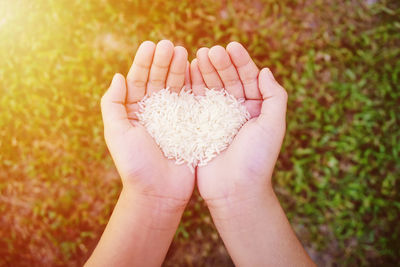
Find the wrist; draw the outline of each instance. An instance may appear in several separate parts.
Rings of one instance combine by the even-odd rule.
[[[120,201],[124,202],[129,208],[130,212],[134,212],[142,215],[141,218],[143,217],[142,226],[155,230],[169,230],[178,226],[181,217],[187,203],[187,200],[182,200],[142,193],[128,187],[123,187],[120,197]]]
[[[220,231],[243,231],[252,229],[257,222],[261,212],[264,211],[266,206],[280,208],[279,203],[273,190],[272,185],[247,194],[234,195],[223,198],[213,199],[208,199],[206,202],[212,216],[214,222],[219,230]]]
[[[210,210],[223,210],[236,209],[238,205],[246,203],[255,203],[262,199],[268,198],[274,195],[273,188],[270,179],[266,179],[261,183],[253,183],[255,184],[248,183],[241,185],[235,185],[234,188],[229,189],[217,196],[210,196],[202,195],[202,196]]]

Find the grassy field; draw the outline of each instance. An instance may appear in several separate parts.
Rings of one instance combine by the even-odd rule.
[[[397,265],[400,254],[400,94],[400,1],[269,0],[245,1],[157,1],[15,0],[0,0],[0,266],[80,266],[89,256],[105,226],[121,189],[121,184],[104,142],[99,100],[115,72],[127,73],[137,46],[144,40],[156,41],[167,38],[188,48],[191,60],[197,48],[218,44],[224,45],[233,40],[240,41],[247,47],[259,66],[269,66],[289,93],[288,132],[274,175],[275,188],[293,226],[310,255],[321,266]],[[195,193],[184,216],[164,265],[231,266],[231,261],[213,226],[210,216],[199,195]]]

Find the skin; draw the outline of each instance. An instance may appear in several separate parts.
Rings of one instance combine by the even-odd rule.
[[[220,46],[199,49],[197,53],[197,60],[191,62],[191,73],[195,94],[203,94],[202,88],[206,87],[219,89],[223,87],[238,99],[243,98],[252,118],[242,127],[232,143],[228,148],[205,166],[197,168],[197,182],[199,191],[209,207],[213,220],[236,266],[315,266],[295,235],[273,190],[271,182],[272,173],[280,150],[285,132],[285,119],[288,94],[277,82],[269,69],[265,68],[260,71],[243,46],[235,41],[228,45],[226,49]]]
[[[196,63],[192,63],[192,77],[203,77],[203,83],[198,87],[209,87],[213,84],[222,84],[226,90],[237,98],[245,98],[245,104],[252,112],[252,118],[241,129],[230,146],[207,165],[197,169],[198,187],[203,198],[207,201],[218,199],[227,198],[241,194],[253,194],[261,189],[271,185],[271,177],[282,143],[285,131],[285,124],[287,92],[277,83],[269,69],[265,68],[260,71],[242,45],[236,42],[228,44],[227,49],[220,46],[215,46],[210,49],[206,48],[199,49],[197,53],[198,67],[196,71]],[[200,63],[206,56],[211,65]],[[208,72],[208,75],[201,75]],[[234,169],[229,166],[236,166]],[[209,74],[213,71],[214,75]]]
[[[96,248],[85,266],[160,266],[163,261],[175,233],[184,209],[192,194],[195,182],[194,174],[184,165],[177,166],[172,160],[166,159],[155,142],[142,125],[137,122],[137,118],[135,114],[138,110],[138,103],[146,94],[150,94],[168,86],[175,91],[180,90],[185,83],[185,76],[188,72],[187,52],[185,48],[173,45],[170,41],[162,40],[157,45],[148,41],[142,43],[138,50],[126,80],[121,74],[116,74],[109,88],[102,98],[101,103],[106,143],[122,180],[123,188],[119,199],[107,226]]]
[[[313,266],[312,262],[296,237],[272,189],[271,176],[284,136],[287,93],[275,80],[269,69],[265,68],[260,71],[242,45],[236,42],[230,43],[226,49],[220,46],[199,49],[197,56],[189,65],[184,47],[175,46],[169,41],[163,40],[156,45],[148,40],[140,45],[126,80],[121,74],[116,74],[101,102],[106,142],[122,180],[123,189],[109,222],[96,248],[85,266],[161,266],[186,205],[192,193],[196,178],[185,165],[177,165],[171,160],[167,160],[151,137],[137,121],[138,102],[146,95],[169,86],[172,91],[179,92],[183,85],[199,95],[205,94],[204,87],[219,89],[224,88],[238,99],[243,98],[252,118],[241,129],[230,146],[207,165],[196,169],[198,189],[208,206],[216,226],[235,264],[239,266]]]

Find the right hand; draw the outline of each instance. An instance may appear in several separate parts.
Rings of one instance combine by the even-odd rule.
[[[163,40],[156,45],[149,41],[143,42],[139,47],[126,80],[120,73],[115,75],[110,87],[101,100],[105,139],[108,147],[122,180],[124,189],[144,198],[162,205],[167,205],[169,209],[183,209],[189,200],[193,191],[195,179],[194,175],[186,165],[176,165],[174,160],[168,160],[144,127],[137,120],[135,113],[139,110],[138,103],[146,95],[166,87],[170,87],[172,91],[178,91],[183,87],[188,71],[187,52],[185,48],[173,45],[170,41]]]

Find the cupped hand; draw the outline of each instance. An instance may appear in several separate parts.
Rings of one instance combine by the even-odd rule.
[[[198,50],[196,59],[191,62],[190,71],[192,83],[192,88],[195,94],[204,94],[204,87],[218,89],[224,88],[236,98],[245,100],[244,104],[250,113],[251,118],[240,130],[229,147],[205,166],[197,168],[198,189],[202,197],[210,204],[221,199],[232,199],[236,200],[255,197],[270,191],[271,187],[271,177],[282,143],[285,131],[285,121],[287,98],[287,93],[276,81],[269,69],[265,68],[260,71],[243,46],[235,41],[228,45],[226,49],[220,46],[215,46],[210,49],[202,48]]]
[[[150,199],[169,200],[169,206],[173,205],[184,206],[190,198],[194,187],[194,176],[186,165],[176,165],[173,160],[168,160],[144,127],[138,122],[135,113],[139,110],[138,102],[146,95],[166,87],[177,92],[187,83],[189,64],[187,60],[188,55],[185,48],[173,45],[170,41],[163,40],[156,45],[149,41],[144,42],[139,47],[126,79],[120,74],[115,75],[109,89],[102,98],[101,103],[104,126],[105,140],[122,180],[124,187]]]

